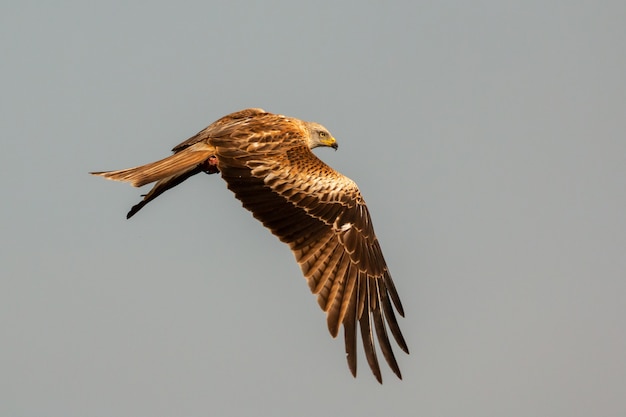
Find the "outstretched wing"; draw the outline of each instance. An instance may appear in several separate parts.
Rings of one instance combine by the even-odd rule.
[[[397,376],[402,378],[387,333],[388,327],[401,350],[409,352],[397,322],[394,309],[403,316],[403,309],[374,232],[368,210],[355,183],[326,165],[313,154],[306,144],[304,131],[298,121],[268,114],[267,126],[258,126],[264,118],[257,118],[248,127],[244,124],[222,136],[218,135],[209,140],[215,147],[219,162],[219,169],[228,186],[247,209],[282,241],[289,245],[322,309],[327,313],[327,323],[333,338],[338,334],[339,326],[343,323],[348,366],[356,377],[356,328],[359,323],[367,361],[378,381],[382,379],[374,345],[374,332],[386,361]]]

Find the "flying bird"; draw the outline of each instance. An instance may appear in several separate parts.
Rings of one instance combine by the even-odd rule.
[[[402,378],[388,335],[389,329],[398,346],[408,354],[408,347],[400,330],[394,310],[403,317],[404,311],[375,234],[367,207],[356,184],[324,163],[310,151],[317,147],[339,148],[335,139],[323,125],[255,109],[247,109],[224,116],[173,149],[173,155],[155,162],[129,169],[91,173],[108,179],[127,182],[137,187],[156,182],[152,189],[127,214],[128,219],[162,193],[201,172],[209,174],[220,173],[229,188],[246,209],[284,243],[288,244],[321,308],[326,312],[329,331],[334,338],[343,324],[348,366],[354,377],[357,372],[357,324],[360,332],[367,362],[378,382],[383,383],[375,346],[374,333],[386,362],[398,377]]]

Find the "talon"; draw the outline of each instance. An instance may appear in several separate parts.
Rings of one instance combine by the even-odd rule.
[[[212,155],[205,161],[200,164],[202,171],[208,174],[212,174],[220,172],[219,171],[218,166],[217,168],[218,162],[218,158],[214,155]]]

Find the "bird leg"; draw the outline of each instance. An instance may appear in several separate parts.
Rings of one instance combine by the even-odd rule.
[[[203,172],[210,174],[218,173],[219,172],[218,165],[218,160],[217,156],[213,155],[199,165]]]

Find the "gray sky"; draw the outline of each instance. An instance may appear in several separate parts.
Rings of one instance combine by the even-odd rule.
[[[419,416],[616,416],[626,414],[626,219],[626,52],[626,2],[543,1],[515,2],[290,2],[133,2],[5,2],[0,6],[2,215],[0,219],[0,416],[320,416],[412,415]],[[87,175],[87,171],[124,168],[165,157],[169,149],[223,115],[249,106],[323,123],[340,142],[340,151],[320,150],[316,155],[360,184],[407,314],[400,322],[412,355],[397,353],[405,380],[401,382],[385,367],[382,387],[372,377],[361,353],[358,379],[353,379],[345,362],[343,341],[330,338],[324,319],[290,252],[246,212],[218,176],[198,176],[156,200],[129,222],[124,215],[144,191]]]

